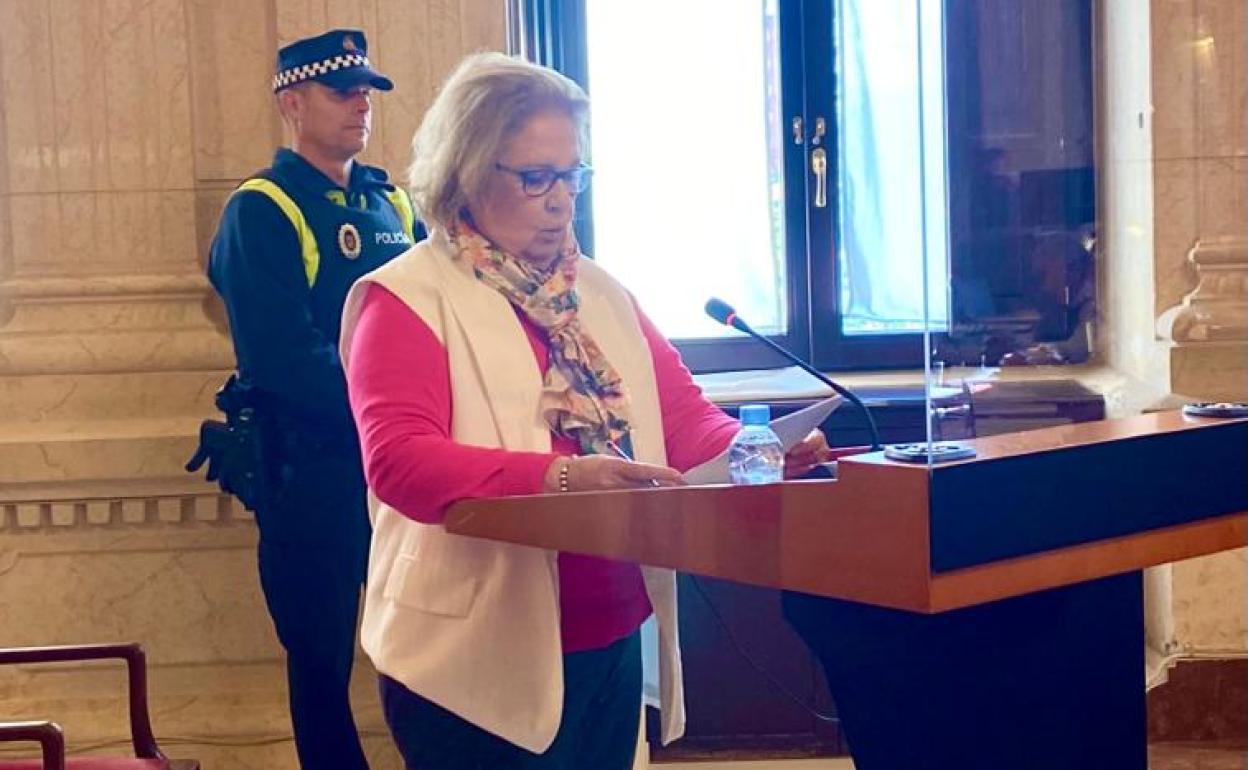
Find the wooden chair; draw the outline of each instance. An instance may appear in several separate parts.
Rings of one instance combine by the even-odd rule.
[[[40,743],[43,759],[0,760],[0,770],[199,770],[200,764],[193,760],[170,760],[160,751],[152,731],[148,710],[146,664],[145,653],[138,643],[118,644],[75,645],[0,649],[0,665],[16,664],[27,665],[31,664],[110,659],[123,659],[127,664],[129,717],[134,756],[99,756],[66,758],[64,732],[55,721],[0,722],[0,742],[30,741]]]

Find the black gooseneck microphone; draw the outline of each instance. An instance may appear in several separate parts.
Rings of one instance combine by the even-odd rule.
[[[851,402],[864,413],[872,442],[871,451],[877,451],[882,448],[877,428],[872,415],[860,398],[847,389],[838,384],[796,356],[754,330],[738,316],[734,308],[719,298],[710,298],[705,305],[705,311],[710,317],[723,324],[743,332],[766,345],[797,366],[831,388],[835,392]]]

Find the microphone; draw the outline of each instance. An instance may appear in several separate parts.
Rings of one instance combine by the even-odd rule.
[[[872,415],[860,398],[847,389],[838,384],[792,353],[786,350],[753,329],[739,317],[732,306],[718,298],[710,298],[705,305],[705,311],[710,317],[723,324],[741,331],[763,343],[852,403],[864,414],[871,438],[871,451],[877,451],[882,448],[877,427]]]

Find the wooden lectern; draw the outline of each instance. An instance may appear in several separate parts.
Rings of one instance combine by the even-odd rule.
[[[928,467],[892,462],[878,452],[841,459],[835,480],[800,481],[753,487],[714,486],[549,495],[465,501],[450,509],[446,528],[459,534],[633,561],[785,590],[785,614],[820,659],[858,770],[1080,768],[1145,770],[1142,568],[1248,545],[1248,419],[1189,418],[1176,411],[976,439],[977,458]]]

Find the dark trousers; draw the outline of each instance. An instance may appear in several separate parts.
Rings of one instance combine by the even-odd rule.
[[[566,654],[563,659],[565,692],[561,725],[553,743],[543,754],[536,755],[482,729],[415,694],[393,679],[382,675],[379,685],[385,718],[409,770],[628,770],[632,766],[640,717],[642,674],[639,631],[602,649]]]
[[[349,684],[354,654],[360,593],[367,562],[369,528],[362,483],[332,472],[334,466],[327,462],[324,468],[309,464],[289,479],[272,504],[257,514],[260,529],[259,570],[262,588],[279,640],[285,649],[291,717],[297,753],[303,770],[366,770],[367,765],[350,707]]]

